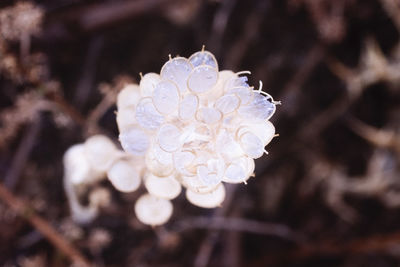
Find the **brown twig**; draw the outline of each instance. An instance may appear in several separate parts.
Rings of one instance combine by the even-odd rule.
[[[29,155],[34,145],[40,130],[40,119],[38,114],[37,118],[33,120],[29,126],[28,126],[15,154],[8,172],[7,173],[4,180],[4,185],[11,190],[13,190],[18,182],[21,173],[29,157]]]
[[[4,185],[0,183],[0,199],[4,201],[11,209],[22,217],[29,221],[30,224],[34,227],[51,243],[74,262],[78,263],[81,266],[87,267],[91,266],[90,262],[76,249],[66,240],[44,219],[38,215],[27,205],[20,199],[11,193]]]

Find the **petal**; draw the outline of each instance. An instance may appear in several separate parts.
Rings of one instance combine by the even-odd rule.
[[[190,63],[195,67],[202,66],[200,65],[205,65],[210,66],[216,69],[218,69],[218,64],[213,54],[208,51],[200,51],[191,55],[189,58]]]
[[[196,116],[197,120],[210,125],[210,124],[214,124],[220,121],[222,117],[222,115],[220,111],[214,108],[213,108],[203,107],[205,108],[200,108],[196,114]]]
[[[179,117],[183,120],[187,120],[192,119],[196,112],[198,107],[199,103],[197,96],[193,94],[187,94],[181,102],[179,108]]]
[[[119,136],[119,139],[124,150],[129,153],[135,155],[144,155],[146,152],[149,146],[149,139],[147,135],[143,130],[136,126],[134,126],[127,130],[122,132]]]
[[[163,177],[159,177],[152,174],[150,174],[146,176],[145,182],[145,186],[149,193],[154,196],[166,199],[173,199],[177,197],[180,193],[181,191],[181,186],[179,182],[172,176]]]
[[[250,157],[255,159],[261,157],[264,153],[264,145],[262,141],[254,134],[250,132],[245,132],[247,133],[242,134],[240,138],[241,147],[245,153],[246,154]]]
[[[108,178],[115,188],[120,191],[125,192],[132,192],[138,189],[141,181],[139,172],[135,168],[131,163],[123,160],[119,160],[113,164],[107,173]]]
[[[163,124],[165,125],[161,126],[158,132],[157,136],[157,140],[161,148],[167,152],[173,152],[175,151],[181,146],[180,141],[181,131],[179,128],[172,124]]]
[[[207,193],[204,194],[198,193],[188,189],[186,192],[186,197],[188,200],[190,202],[194,205],[204,208],[213,208],[217,207],[221,205],[225,198],[225,189],[222,183],[218,185],[218,186],[214,191]]]
[[[95,135],[86,140],[85,144],[84,142],[85,154],[93,169],[100,171],[105,171],[109,168],[116,156],[117,150],[113,142],[107,137],[103,135]]]
[[[160,76],[164,79],[167,79],[177,84],[179,88],[179,90],[182,94],[188,90],[187,85],[187,80],[189,75],[193,68],[192,66],[186,58],[180,57],[176,57],[172,59],[165,63],[160,72]]]
[[[155,73],[146,73],[142,78],[140,82],[140,90],[142,97],[147,97],[152,96],[154,90],[156,85],[161,81],[161,76]]]
[[[178,89],[175,84],[169,81],[160,81],[156,86],[153,93],[153,97],[152,97],[154,105],[159,112],[165,114],[170,114],[175,111],[178,107],[179,103],[179,96]]]
[[[128,84],[120,91],[117,97],[117,106],[118,110],[131,106],[136,106],[139,101],[141,97],[140,89],[139,85],[135,84]]]
[[[231,94],[229,95],[225,95],[219,98],[215,103],[215,107],[219,110],[224,114],[226,114],[230,113],[234,111],[238,108],[240,104],[240,99],[236,96]]]
[[[194,68],[193,69],[187,81],[189,89],[194,93],[198,94],[206,92],[211,89],[213,88],[213,87],[216,83],[218,79],[218,71],[215,69],[211,67],[204,65]]]
[[[246,118],[254,120],[267,120],[271,118],[274,113],[276,109],[276,105],[271,102],[272,99],[268,97],[262,96],[262,95],[258,93],[254,93],[254,97],[252,101],[249,105],[243,106],[240,107],[238,111],[240,115]]]
[[[140,197],[137,201],[135,205],[135,213],[137,217],[141,222],[145,224],[154,226],[163,224],[167,222],[171,216],[173,211],[173,206],[171,202],[166,199],[158,198],[149,194],[145,194]]]
[[[154,106],[151,98],[150,97],[146,97],[141,99],[136,108],[136,110],[135,117],[139,125],[146,129],[151,130],[156,130],[161,124],[164,120],[164,117],[158,112]]]

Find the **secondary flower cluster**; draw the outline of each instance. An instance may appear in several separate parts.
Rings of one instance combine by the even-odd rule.
[[[135,208],[139,220],[145,223],[154,225],[166,222],[172,212],[172,205],[169,201],[180,194],[182,186],[186,188],[186,198],[193,204],[200,207],[211,208],[219,206],[225,198],[225,190],[222,182],[231,183],[245,182],[254,172],[254,159],[261,157],[265,152],[264,148],[275,135],[275,128],[269,120],[275,111],[276,105],[271,96],[248,85],[246,76],[249,72],[234,73],[228,70],[219,71],[216,59],[210,52],[202,50],[193,54],[188,58],[180,57],[170,58],[162,68],[160,74],[150,73],[143,76],[139,85],[132,84],[125,87],[118,96],[117,107],[117,121],[120,133],[119,138],[123,148],[129,154],[143,158],[143,180],[148,193],[137,201]],[[167,209],[169,215],[162,220],[152,220],[152,210]],[[125,175],[126,179],[132,179]]]

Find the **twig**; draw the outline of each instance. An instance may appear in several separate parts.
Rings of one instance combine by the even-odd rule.
[[[29,221],[29,223],[39,231],[45,238],[74,262],[78,263],[81,266],[89,267],[91,265],[87,259],[66,240],[44,219],[38,215],[28,206],[20,199],[13,195],[4,185],[0,183],[0,199],[4,201],[10,208],[22,217]]]
[[[251,233],[261,235],[267,235],[280,237],[286,239],[295,241],[299,239],[295,233],[291,229],[286,226],[279,224],[260,222],[258,221],[240,218],[224,217],[219,216],[211,217],[200,217],[200,216],[182,220],[177,222],[177,231],[179,232],[189,230],[195,228],[200,228],[216,230],[238,231]]]
[[[36,117],[27,128],[23,137],[22,141],[21,141],[15,154],[8,172],[7,173],[4,180],[4,185],[11,190],[13,190],[17,184],[22,171],[26,163],[29,158],[29,155],[34,145],[40,130],[40,118],[38,113]]]

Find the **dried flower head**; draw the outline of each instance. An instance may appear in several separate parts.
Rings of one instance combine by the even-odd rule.
[[[12,7],[5,8],[0,11],[0,32],[3,38],[9,40],[20,40],[23,35],[33,35],[39,33],[41,26],[44,12],[41,8],[29,2],[18,2]]]
[[[150,195],[146,197],[136,204],[136,212],[139,220],[147,224],[157,224],[164,223],[173,211],[166,213],[157,222],[153,222],[142,212],[151,213],[148,209],[159,210],[159,205],[169,206],[169,200],[179,195],[182,186],[186,188],[186,197],[194,205],[207,208],[213,208],[219,206],[225,198],[225,190],[222,182],[233,183],[245,182],[254,172],[254,159],[261,157],[265,152],[264,148],[275,135],[275,128],[269,120],[275,111],[277,102],[269,95],[261,90],[261,81],[259,90],[254,90],[247,82],[246,72],[234,73],[228,70],[219,71],[217,61],[211,53],[203,49],[187,58],[181,57],[170,58],[162,68],[160,74],[150,73],[143,76],[139,85],[131,84],[125,87],[118,96],[117,105],[118,109],[117,121],[120,132],[119,138],[123,148],[129,154],[144,157],[145,165],[144,183]],[[164,199],[158,203],[156,199]]]

